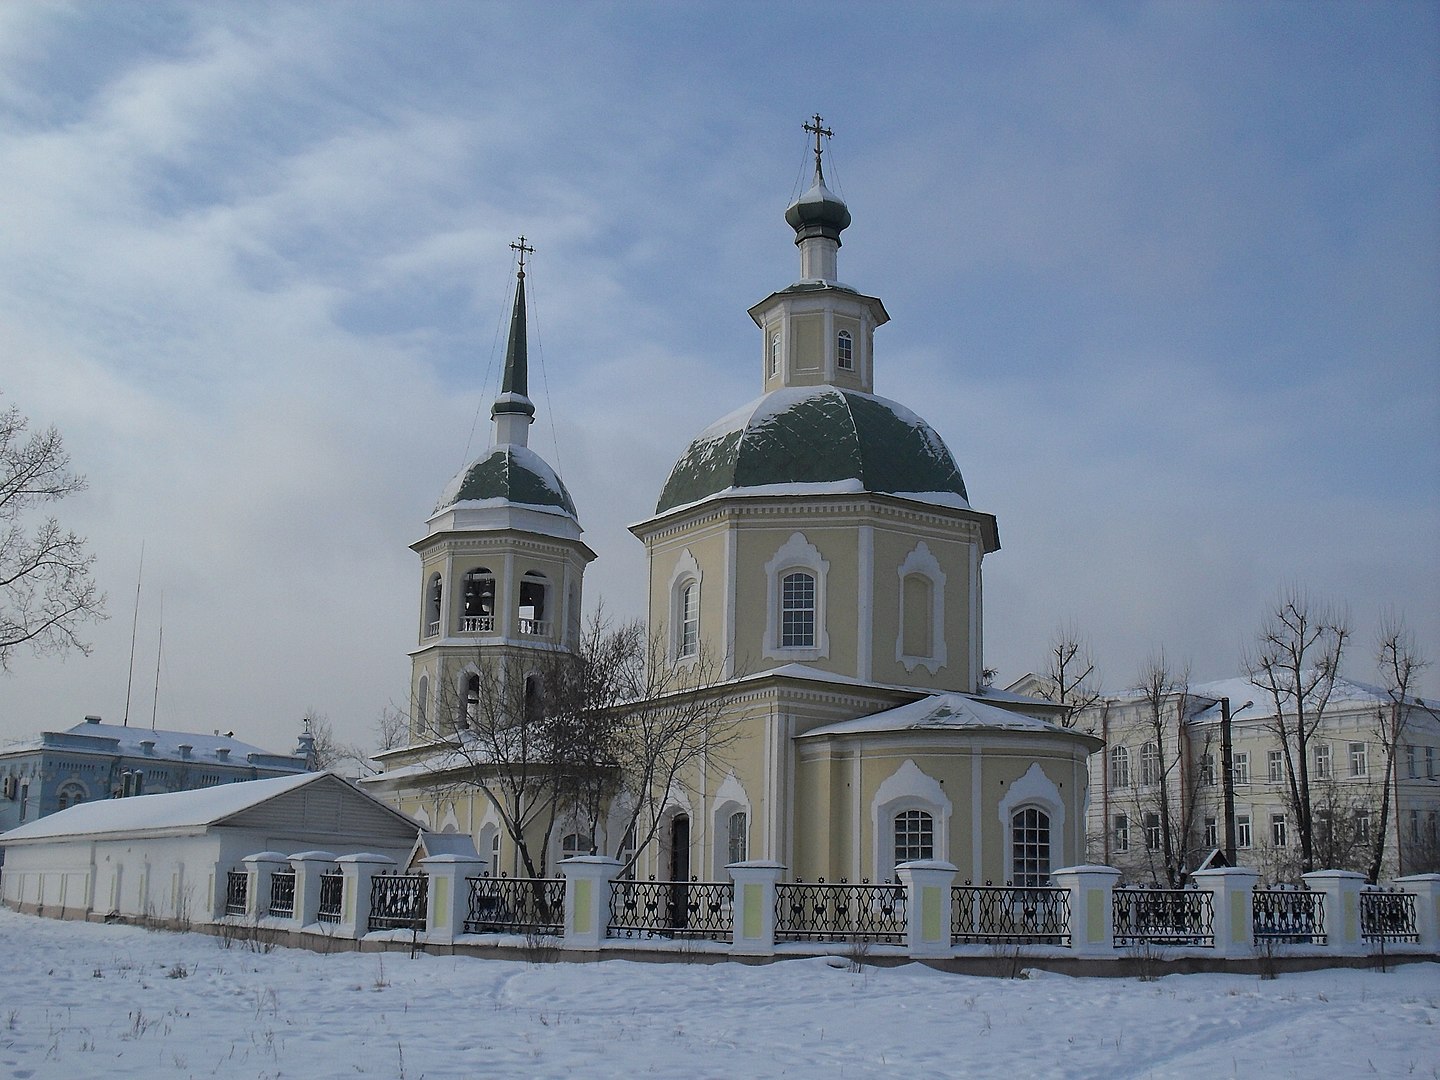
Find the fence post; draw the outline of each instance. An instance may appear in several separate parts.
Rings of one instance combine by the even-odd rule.
[[[1113,891],[1122,873],[1118,869],[1101,865],[1079,865],[1052,871],[1050,876],[1053,884],[1070,890],[1070,914],[1071,950],[1078,956],[1114,958],[1114,914]]]
[[[568,858],[559,863],[566,882],[564,907],[563,948],[570,950],[597,952],[607,937],[611,897],[612,881],[624,864],[610,857],[585,855]]]
[[[1335,870],[1321,870],[1303,874],[1303,879],[1311,889],[1324,894],[1325,920],[1329,950],[1341,955],[1363,955],[1366,951],[1361,934],[1360,895],[1365,883],[1365,876],[1359,873]]]
[[[740,955],[769,956],[775,953],[775,919],[776,887],[786,868],[782,863],[763,860],[752,860],[730,864],[726,867],[734,884],[734,898],[732,908],[732,953]]]
[[[1416,928],[1418,932],[1420,949],[1431,954],[1440,954],[1440,872],[1405,876],[1397,879],[1395,884],[1416,895]]]
[[[947,861],[934,859],[905,862],[896,867],[896,875],[907,891],[907,926],[906,941],[908,954],[914,958],[945,956],[951,955],[951,890],[958,868]]]
[[[469,877],[481,875],[489,863],[485,859],[451,854],[442,854],[421,859],[418,865],[427,877],[427,909],[426,913],[427,941],[439,944],[452,944],[457,936],[464,933],[464,925],[469,909]]]
[[[371,881],[378,874],[387,869],[393,869],[396,865],[394,860],[386,856],[373,853],[358,853],[341,857],[336,860],[343,874],[343,895],[341,920],[337,928],[337,936],[354,939],[362,938],[367,934],[371,907]]]
[[[288,862],[295,873],[294,923],[297,928],[303,928],[318,922],[318,911],[320,900],[320,878],[326,868],[334,863],[336,858],[333,853],[315,850],[294,854]]]
[[[272,872],[290,870],[290,857],[276,851],[265,851],[247,856],[243,860],[248,877],[247,888],[247,918],[254,921],[268,916],[271,884],[270,879]]]
[[[1254,947],[1254,920],[1253,893],[1260,874],[1253,869],[1241,867],[1226,867],[1195,871],[1191,876],[1199,890],[1210,892],[1213,914],[1214,954],[1220,957],[1251,957]]]

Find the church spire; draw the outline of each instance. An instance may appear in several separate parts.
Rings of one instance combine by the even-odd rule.
[[[805,131],[815,135],[815,164],[812,185],[786,212],[786,220],[796,232],[796,243],[801,249],[801,280],[833,282],[837,280],[837,256],[841,232],[851,224],[851,216],[845,203],[826,187],[822,167],[823,140],[833,136],[833,131],[824,125],[822,117],[817,113],[803,125]]]
[[[492,408],[495,444],[510,444],[526,446],[528,438],[528,427],[533,421],[535,408],[528,396],[528,361],[525,302],[525,256],[534,252],[523,235],[509,247],[519,253],[519,267],[501,391]]]

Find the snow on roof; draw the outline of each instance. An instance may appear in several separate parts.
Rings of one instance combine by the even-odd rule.
[[[1248,677],[1241,676],[1190,686],[1190,694],[1214,700],[1218,704],[1201,712],[1200,717],[1207,720],[1220,717],[1219,699],[1229,697],[1232,707],[1232,720],[1247,720],[1271,716],[1275,713],[1273,697],[1268,690],[1252,682]],[[1329,706],[1351,703],[1388,703],[1392,699],[1383,688],[1337,676],[1329,700]],[[1249,707],[1242,707],[1247,701],[1252,703]]]
[[[803,738],[826,735],[890,732],[909,730],[999,730],[1057,734],[1076,734],[1047,721],[987,704],[968,694],[949,693],[930,696],[911,703],[878,713],[816,728],[798,737]]]
[[[185,760],[242,765],[251,754],[267,757],[290,757],[236,739],[232,736],[126,726],[85,721],[61,732],[45,732],[39,741],[8,749],[33,750],[61,745],[66,749],[84,752],[88,750],[139,757],[151,756],[162,759]],[[189,758],[182,757],[181,746],[191,747]],[[82,740],[98,740],[94,745],[86,746]],[[303,762],[297,757],[296,768],[303,768]],[[228,751],[228,757],[220,757],[220,750]],[[145,743],[153,744],[147,751]]]
[[[51,838],[158,830],[174,831],[207,827],[284,793],[297,789],[331,774],[325,773],[302,773],[263,780],[243,781],[196,790],[95,801],[74,806],[0,835],[0,844]]]

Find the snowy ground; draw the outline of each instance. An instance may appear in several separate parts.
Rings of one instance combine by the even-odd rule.
[[[177,1077],[597,1077],[952,1077],[956,1076],[1073,1077],[1440,1077],[1440,964],[1416,964],[1386,973],[1348,970],[1286,975],[1273,982],[1240,975],[1169,976],[1156,982],[1036,974],[1026,981],[946,975],[915,965],[855,972],[816,959],[762,966],[606,963],[577,965],[384,954],[318,954],[280,949],[260,953],[213,938],[41,919],[0,911],[0,971],[7,973],[0,1005],[0,1078]]]

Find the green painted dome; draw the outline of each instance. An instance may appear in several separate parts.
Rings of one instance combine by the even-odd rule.
[[[719,495],[819,494],[872,492],[891,494],[946,506],[968,508],[968,499],[961,475],[946,444],[924,420],[897,403],[872,395],[828,385],[779,388],[716,422],[698,436],[674,466],[656,507],[657,514]]]
[[[462,503],[469,506],[511,504],[576,518],[577,514],[569,492],[553,469],[537,453],[515,443],[492,447],[484,456],[467,466],[450,481],[436,507],[436,514]]]

